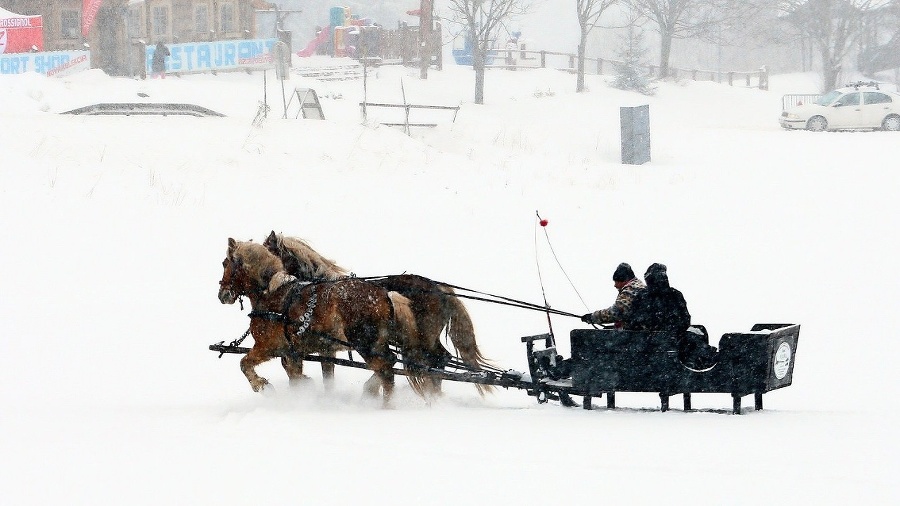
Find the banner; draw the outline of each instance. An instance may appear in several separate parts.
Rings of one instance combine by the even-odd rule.
[[[44,74],[48,76],[63,76],[90,69],[90,51],[78,50],[68,51],[11,54],[0,55],[0,74],[19,74],[32,71]]]
[[[240,40],[205,42],[174,44],[167,45],[170,51],[170,55],[166,60],[166,72],[183,73],[233,69],[272,69],[274,64],[273,49],[277,39],[253,39],[251,40]],[[152,72],[151,67],[152,57],[156,46],[147,45],[145,55],[146,60],[145,65],[148,73]]]
[[[83,0],[82,13],[82,34],[86,38],[102,3],[102,0]]]
[[[0,54],[29,52],[35,48],[39,51],[43,51],[43,29],[41,16],[23,16],[0,9]]]

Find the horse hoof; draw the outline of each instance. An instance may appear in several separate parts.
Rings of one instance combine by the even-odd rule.
[[[309,376],[303,375],[296,378],[289,378],[289,384],[291,388],[300,388],[304,386],[312,383],[313,381]]]
[[[265,379],[261,379],[256,381],[251,381],[251,386],[254,392],[259,392],[265,388],[270,383]]]

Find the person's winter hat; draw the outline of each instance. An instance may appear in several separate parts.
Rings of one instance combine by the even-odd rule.
[[[618,282],[622,282],[630,280],[636,277],[631,267],[628,263],[623,263],[619,264],[613,274],[613,281]]]
[[[660,288],[668,288],[669,284],[667,274],[667,267],[663,264],[655,263],[650,265],[644,275],[645,280],[649,289]]]

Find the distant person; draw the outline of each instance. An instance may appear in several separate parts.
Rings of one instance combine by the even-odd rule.
[[[166,45],[160,40],[156,45],[152,58],[151,66],[152,78],[160,77],[160,78],[164,79],[166,75],[165,60],[170,54],[170,52]]]
[[[618,290],[618,294],[612,306],[583,315],[581,319],[586,323],[593,324],[613,324],[617,328],[624,328],[629,320],[632,307],[632,302],[635,296],[647,288],[641,280],[637,279],[630,265],[623,262],[618,265],[612,276],[614,287]]]

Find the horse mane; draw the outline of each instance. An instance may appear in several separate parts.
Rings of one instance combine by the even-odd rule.
[[[264,286],[271,291],[273,284],[276,288],[285,282],[284,266],[280,258],[270,252],[267,248],[259,243],[235,241],[229,244],[229,256],[238,261],[244,266],[254,282],[260,286]]]
[[[289,255],[294,261],[285,263],[295,264],[297,272],[289,272],[301,280],[310,281],[322,279],[327,280],[337,280],[349,276],[349,270],[337,265],[334,261],[324,257],[317,252],[305,241],[299,238],[276,234],[274,238],[277,250],[283,255]],[[274,236],[270,235],[266,242],[267,247]]]

